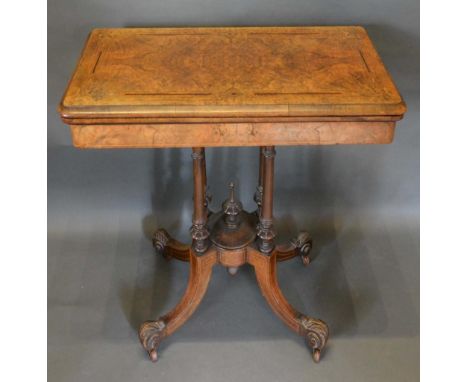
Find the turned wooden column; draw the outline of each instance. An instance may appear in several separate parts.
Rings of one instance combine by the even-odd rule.
[[[201,254],[205,252],[208,247],[208,241],[209,233],[206,225],[207,221],[206,204],[206,168],[204,152],[204,148],[196,147],[192,151],[193,167],[194,195],[193,200],[194,205],[191,232],[193,241],[192,242],[192,247],[197,254]]]
[[[205,149],[206,148],[202,148],[202,156],[203,154],[202,161],[202,170],[203,186],[204,204],[205,208],[205,212],[208,217],[208,205],[211,198],[208,194],[207,185],[206,163]]]
[[[254,201],[256,202],[257,206],[257,213],[260,217],[262,201],[263,189],[264,166],[264,157],[262,152],[263,148],[264,147],[260,147],[259,150],[259,169],[258,184],[255,195],[254,196]]]
[[[260,166],[262,173],[261,179],[262,185],[262,199],[258,226],[257,227],[257,235],[259,239],[259,250],[263,253],[270,254],[274,247],[274,239],[276,235],[273,226],[273,198],[274,176],[274,163],[275,151],[274,146],[266,146],[261,148],[261,155]]]

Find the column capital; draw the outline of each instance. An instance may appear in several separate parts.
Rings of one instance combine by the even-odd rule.
[[[274,158],[276,154],[276,151],[274,147],[272,146],[267,146],[262,148],[262,153],[265,158]]]

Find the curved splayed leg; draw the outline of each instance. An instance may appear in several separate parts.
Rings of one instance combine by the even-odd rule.
[[[286,325],[299,334],[305,337],[307,344],[312,350],[313,357],[314,361],[319,362],[322,350],[326,344],[329,334],[329,329],[326,323],[319,319],[309,317],[295,310],[287,301],[281,291],[278,284],[276,274],[277,253],[275,249],[270,255],[264,254],[252,248],[248,252],[248,263],[254,267],[258,283],[262,293],[272,309]]]
[[[139,331],[139,336],[141,344],[148,353],[150,358],[154,363],[158,358],[158,348],[162,340],[173,333],[189,319],[200,303],[207,289],[211,275],[212,269],[217,260],[216,250],[210,248],[205,254],[197,255],[191,249],[189,254],[190,266],[190,275],[188,285],[183,297],[172,311],[156,320],[152,321],[147,321],[142,324]]]

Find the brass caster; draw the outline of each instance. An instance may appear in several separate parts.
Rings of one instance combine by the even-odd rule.
[[[239,267],[227,267],[227,272],[232,276],[236,275],[236,274],[238,271]]]
[[[307,255],[303,255],[302,257],[301,255],[302,262],[304,266],[308,266],[309,265],[311,261],[309,256]]]
[[[149,357],[152,362],[156,362],[158,359],[158,355],[156,350],[154,349],[153,349],[148,353],[149,355]]]
[[[321,353],[320,349],[314,349],[313,354],[313,359],[317,364],[320,360]]]

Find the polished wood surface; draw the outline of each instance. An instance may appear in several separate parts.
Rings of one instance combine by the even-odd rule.
[[[235,276],[239,267],[248,264],[254,267],[259,286],[264,297],[275,313],[294,331],[305,338],[312,351],[313,358],[317,363],[328,340],[329,328],[324,321],[303,314],[292,307],[287,301],[280,290],[276,276],[276,263],[300,256],[304,266],[310,263],[309,253],[312,247],[312,241],[308,233],[302,232],[287,244],[276,245],[273,217],[274,159],[276,154],[273,146],[264,146],[260,148],[259,173],[259,194],[254,195],[261,200],[256,211],[249,213],[243,210],[242,203],[235,197],[234,184],[230,182],[228,198],[223,202],[219,212],[212,213],[208,207],[209,199],[206,198],[206,170],[205,151],[201,148],[193,148],[192,153],[194,184],[194,201],[192,233],[192,246],[185,245],[172,238],[164,229],[157,230],[153,237],[154,248],[168,259],[172,258],[190,262],[191,272],[186,292],[178,305],[170,313],[151,321],[147,321],[142,324],[139,331],[139,339],[153,362],[158,359],[159,346],[162,340],[168,336],[187,320],[201,301],[207,287],[213,265],[218,264],[225,267],[230,275]]]
[[[189,147],[196,145],[206,147],[249,146],[272,145],[322,145],[345,144],[387,144],[392,142],[394,134],[395,122],[283,122],[281,123],[190,124],[177,124],[91,125],[72,125],[71,129],[74,146],[81,148],[150,148]]]
[[[403,115],[405,105],[383,65],[366,32],[362,27],[268,27],[220,28],[145,28],[95,29],[90,35],[72,80],[61,104],[63,118],[90,117],[181,116],[195,117],[250,116],[322,116]]]
[[[140,326],[139,333],[140,342],[147,351],[150,358],[153,362],[157,361],[158,357],[157,351],[161,341],[174,332],[188,320],[200,303],[207,289],[210,279],[213,265],[216,264],[217,258],[216,250],[213,247],[202,256],[196,256],[191,249],[189,250],[190,274],[188,284],[185,293],[177,305],[167,314],[155,321],[146,321]]]
[[[277,251],[272,252],[271,256],[266,256],[251,245],[235,250],[226,250],[213,246],[208,249],[205,253],[197,255],[193,250],[189,249],[184,260],[190,262],[190,274],[186,290],[179,303],[169,313],[154,320],[146,321],[140,326],[139,333],[140,341],[152,361],[157,361],[159,357],[158,352],[162,340],[172,334],[190,318],[202,300],[209,284],[213,265],[218,264],[225,267],[229,270],[247,264],[253,266],[260,289],[267,302],[273,310],[287,326],[300,335],[305,337],[307,344],[311,348],[313,357],[316,362],[320,361],[321,352],[328,341],[329,329],[324,321],[304,315],[290,305],[282,293],[278,283],[276,273]]]
[[[205,150],[201,147],[194,147],[192,151],[193,171],[194,207],[193,211],[191,232],[193,241],[193,248],[197,253],[201,253],[205,252],[209,244],[207,240],[209,236],[209,232],[206,226],[208,214],[206,202],[206,171]]]
[[[157,319],[142,323],[138,337],[151,360],[157,361],[160,342],[180,327],[196,309],[207,289],[213,265],[219,264],[235,275],[239,267],[248,264],[253,265],[261,292],[272,309],[287,326],[303,337],[312,350],[313,359],[318,362],[328,339],[329,329],[324,321],[306,315],[294,309],[282,294],[276,278],[277,262],[299,257],[304,265],[309,265],[312,240],[308,233],[302,232],[286,244],[276,244],[273,214],[275,145],[383,144],[392,142],[396,123],[406,111],[405,105],[363,27],[345,27],[152,28],[96,29],[91,33],[59,108],[63,121],[70,125],[74,146],[82,148],[151,148],[192,147],[194,203],[190,246],[175,240],[163,229],[156,231],[153,238],[153,246],[166,257],[190,262],[190,276],[186,292],[173,310]],[[205,147],[240,146],[256,146],[260,148],[258,185],[254,196],[257,211],[247,212],[236,198],[232,182],[228,196],[217,213],[208,208],[211,198],[207,193]]]
[[[84,148],[139,148],[283,145],[383,144],[392,142],[396,120],[401,119],[406,107],[364,29],[360,27],[263,27],[223,28],[145,28],[95,29],[90,35],[59,108],[63,121],[71,126],[74,146]]]

